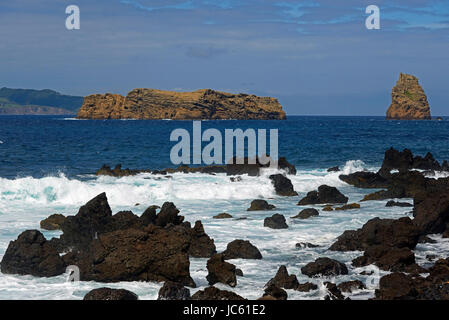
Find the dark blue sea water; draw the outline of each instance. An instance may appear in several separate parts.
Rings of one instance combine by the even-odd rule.
[[[173,166],[170,161],[170,150],[175,143],[169,141],[170,133],[177,128],[192,130],[192,121],[128,121],[110,120],[78,121],[56,116],[0,116],[0,177],[10,178],[28,176],[39,177],[63,173],[68,177],[93,173],[103,164],[114,165],[120,163],[125,167],[144,169],[161,169]],[[398,148],[410,148],[414,153],[424,154],[430,150],[438,160],[449,159],[449,121],[387,121],[380,117],[337,117],[291,116],[285,121],[202,121],[202,129],[217,128],[223,132],[227,128],[279,129],[279,153],[301,169],[315,169],[344,164],[347,160],[362,160],[369,165],[379,165],[383,158],[384,151],[391,146]]]

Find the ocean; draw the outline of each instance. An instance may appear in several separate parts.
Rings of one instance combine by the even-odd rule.
[[[161,169],[174,166],[170,163],[170,133],[177,128],[192,129],[192,121],[162,121],[78,120],[61,116],[0,116],[0,260],[11,240],[15,240],[22,231],[29,229],[39,229],[39,221],[54,213],[74,216],[82,204],[105,191],[113,211],[130,210],[139,215],[150,205],[161,205],[167,201],[173,201],[187,221],[201,220],[207,234],[214,239],[218,252],[223,251],[228,243],[235,239],[246,239],[260,249],[263,260],[231,260],[243,273],[236,288],[217,285],[221,289],[231,290],[251,300],[262,296],[264,284],[274,276],[280,265],[286,265],[289,272],[297,275],[300,282],[313,282],[319,285],[319,290],[304,293],[288,290],[289,299],[321,299],[326,295],[322,281],[339,282],[358,279],[367,282],[373,279],[359,274],[364,268],[354,269],[349,263],[361,252],[331,252],[326,250],[344,230],[359,228],[371,218],[397,218],[411,215],[410,208],[385,208],[386,201],[362,202],[360,209],[346,211],[320,212],[319,216],[306,220],[296,221],[290,218],[304,208],[296,205],[299,199],[322,184],[336,187],[349,198],[349,203],[360,201],[365,195],[374,191],[354,188],[339,180],[338,175],[363,170],[379,170],[385,150],[392,146],[398,149],[409,148],[418,156],[430,151],[438,161],[449,159],[449,121],[387,121],[380,117],[345,117],[291,116],[285,121],[202,121],[202,128],[233,129],[279,129],[279,155],[287,158],[298,170],[296,176],[289,176],[299,197],[277,197],[268,177],[274,170],[268,169],[259,177],[244,177],[241,182],[233,183],[224,175],[188,174],[176,173],[169,179],[148,174],[119,178],[95,176],[95,172],[104,164],[113,166],[117,164],[134,169]],[[68,283],[65,275],[52,278],[37,278],[30,276],[5,275],[0,273],[0,299],[81,299],[91,289],[106,286],[102,283],[88,282]],[[324,255],[346,263],[350,274],[332,279],[311,279],[301,274],[300,267]],[[419,264],[425,266],[429,263],[425,257],[431,253],[446,258],[449,247],[449,239],[433,236],[437,244],[419,244],[415,252]],[[140,299],[156,299],[161,283],[122,282],[105,285],[114,288],[125,288],[138,294]],[[191,259],[191,274],[198,287],[190,293],[207,286],[206,259]],[[274,230],[263,227],[263,220],[274,213],[282,214],[287,218],[288,230]],[[274,212],[247,212],[250,202],[261,197],[277,207]],[[351,299],[366,299],[374,296],[374,287],[349,294]],[[248,218],[244,220],[229,219],[219,220],[211,218],[221,212],[228,212],[235,218]],[[321,247],[299,249],[294,245],[299,242],[309,242]],[[41,230],[48,239],[60,235],[56,230],[52,232]],[[327,172],[328,167],[339,166],[343,172]],[[320,210],[323,206],[309,206]]]

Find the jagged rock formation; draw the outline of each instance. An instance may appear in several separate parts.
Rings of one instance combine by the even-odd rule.
[[[418,80],[415,76],[401,73],[400,77],[392,91],[392,103],[387,112],[386,117],[388,119],[420,120],[431,119],[430,109],[426,94],[420,85]]]
[[[84,102],[77,116],[82,119],[172,119],[177,120],[200,119],[238,119],[242,120],[255,119],[281,120],[286,119],[286,115],[277,99],[269,97],[258,97],[254,95],[242,94],[232,94],[206,89],[199,90],[192,92],[179,92],[150,89],[133,89],[126,97],[116,94],[98,94],[85,97]]]

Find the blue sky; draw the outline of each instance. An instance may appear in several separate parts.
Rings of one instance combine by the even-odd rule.
[[[111,92],[125,94],[133,88],[143,87],[173,90],[192,90],[207,88],[233,92],[243,92],[278,97],[288,114],[321,115],[384,115],[391,101],[391,89],[402,71],[418,76],[429,98],[433,115],[449,115],[448,64],[449,42],[449,2],[445,0],[423,1],[407,0],[305,0],[301,1],[237,0],[17,0],[0,3],[0,87],[31,88],[51,88],[68,94],[87,95],[93,93]],[[73,3],[81,9],[81,30],[69,31],[65,29],[65,8]],[[367,30],[365,26],[367,5],[378,5],[381,10],[381,30]]]

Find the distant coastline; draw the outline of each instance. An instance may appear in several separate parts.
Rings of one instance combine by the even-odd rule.
[[[55,91],[47,89],[43,90],[23,89],[13,89],[4,87],[0,89],[0,115],[74,115],[77,113],[83,102],[84,98],[79,96],[63,95]]]

